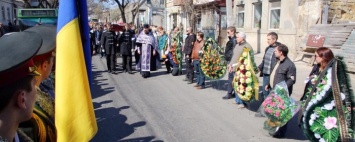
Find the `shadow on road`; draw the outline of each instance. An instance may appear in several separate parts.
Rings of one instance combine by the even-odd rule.
[[[108,85],[107,80],[109,79],[99,79],[97,78],[102,77],[102,74],[107,72],[105,71],[93,71],[92,74],[93,78],[93,82],[91,86],[92,98],[93,99],[103,96],[114,91],[114,87],[102,88],[103,85]],[[94,69],[94,66],[93,67]]]
[[[223,91],[227,91],[228,80],[209,80],[207,81],[206,79],[206,88],[211,88]]]
[[[120,114],[120,111],[125,109],[129,109],[131,107],[127,106],[122,106],[124,107],[117,108],[109,107],[111,108],[96,109],[95,111],[96,119],[98,127],[98,132],[95,136],[91,141],[94,142],[109,142],[118,141],[134,133],[135,129],[135,128],[140,127],[146,125],[146,122],[142,121],[131,124],[126,124],[127,118],[125,115]],[[150,141],[151,139],[148,140],[148,137],[144,139],[141,141],[145,140]],[[103,102],[97,104],[100,104],[107,103],[107,101]],[[150,136],[150,138],[154,138],[156,137]]]

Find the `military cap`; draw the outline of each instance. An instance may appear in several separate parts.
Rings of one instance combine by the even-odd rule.
[[[149,24],[145,24],[144,23],[143,28],[150,28]]]
[[[40,26],[35,26],[30,28],[24,31],[30,31],[38,33],[42,38],[43,42],[41,47],[34,58],[33,59],[35,62],[44,60],[52,56],[54,56],[54,51],[56,44],[56,26],[48,25],[38,25]]]
[[[42,44],[42,39],[40,35],[34,32],[25,32],[21,32],[13,33],[4,37],[0,38],[0,88],[11,84],[30,75],[36,76],[40,75],[36,70],[32,58],[38,51]]]

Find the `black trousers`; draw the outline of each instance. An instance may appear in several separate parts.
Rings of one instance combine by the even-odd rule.
[[[192,82],[194,77],[194,73],[192,61],[190,57],[188,58],[185,57],[186,69],[187,72],[186,77],[188,80]]]
[[[123,66],[123,70],[126,71],[131,71],[132,70],[131,66],[132,68],[132,56],[130,55],[122,55]]]
[[[116,62],[115,64],[115,58],[116,58],[115,54],[106,54],[107,67],[109,71],[115,71],[115,66]]]
[[[232,85],[232,83],[234,78],[235,72],[230,72],[232,73],[228,73],[228,80],[227,93],[231,95],[233,95],[234,89]]]

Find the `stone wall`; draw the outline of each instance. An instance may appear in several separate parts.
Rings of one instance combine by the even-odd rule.
[[[329,10],[328,21],[329,22],[331,22],[334,16],[337,18],[335,19],[337,22],[348,21],[355,21],[355,0],[331,0],[327,3],[330,4]]]

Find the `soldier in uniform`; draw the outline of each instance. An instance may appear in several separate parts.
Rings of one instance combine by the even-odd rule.
[[[33,109],[36,99],[36,91],[35,87],[36,81],[35,76],[41,75],[36,70],[32,57],[35,55],[41,46],[42,42],[41,36],[36,33],[23,31],[25,32],[13,33],[0,39],[0,109],[0,142],[20,141],[20,139],[24,141],[30,141],[26,137],[22,137],[23,132],[18,129],[19,124],[30,119],[32,115]]]
[[[130,29],[130,25],[128,24],[126,24],[122,34],[119,39],[118,41],[120,45],[120,51],[122,56],[123,66],[123,72],[129,72],[127,73],[132,74],[132,68],[131,70],[132,64],[132,39],[134,36],[134,31]]]
[[[116,63],[115,62],[116,54],[117,50],[115,44],[116,46],[116,38],[115,33],[112,29],[111,23],[108,23],[107,26],[107,32],[103,32],[102,34],[101,41],[101,47],[105,49],[106,55],[106,59],[107,63],[108,73],[116,74],[115,67]]]
[[[39,88],[41,82],[47,79],[52,71],[52,69],[54,62],[55,54],[54,54],[56,43],[55,41],[56,37],[56,26],[39,25],[41,26],[36,26],[26,30],[26,31],[30,31],[38,33],[42,36],[43,42],[41,47],[37,54],[32,58],[38,71],[42,75],[36,77],[36,83],[37,97],[33,112],[33,115],[31,119],[20,124],[20,129],[30,138],[34,141],[47,142],[51,142],[56,141],[56,129],[54,123],[54,100],[49,93]]]

